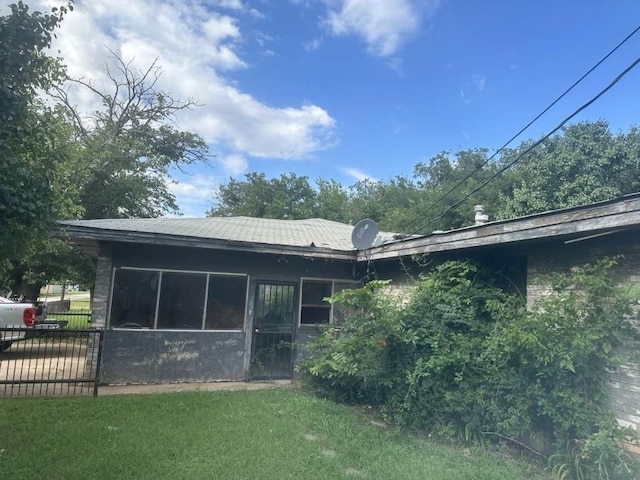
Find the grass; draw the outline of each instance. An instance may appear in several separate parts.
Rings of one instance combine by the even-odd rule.
[[[547,478],[532,466],[486,450],[455,448],[412,437],[372,423],[357,410],[312,397],[292,389],[274,389],[261,391],[201,392],[124,396],[10,399],[0,399],[0,471],[3,478],[24,479],[165,479],[375,479],[484,480]]]
[[[77,300],[81,300],[84,296],[88,298],[89,290],[73,291],[66,290],[64,296],[65,299],[70,299],[74,302],[74,296]],[[44,301],[56,301],[60,300],[60,293],[47,293],[39,295],[39,300]]]
[[[70,311],[67,313],[52,313],[47,316],[51,319],[64,320],[68,322],[66,328],[74,329],[84,329],[90,327],[91,313],[91,308],[89,296],[89,291],[67,291],[65,294],[65,299],[70,300]],[[45,301],[56,301],[60,299],[60,294],[40,295],[40,300]]]
[[[70,311],[65,313],[52,313],[47,315],[48,320],[64,320],[68,322],[66,326],[67,329],[85,329],[90,327],[91,315],[91,310],[87,307],[86,309],[74,308],[72,307]]]

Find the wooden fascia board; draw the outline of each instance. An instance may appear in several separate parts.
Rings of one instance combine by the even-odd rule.
[[[231,251],[237,251],[299,256],[313,258],[324,258],[340,260],[356,260],[356,251],[342,251],[325,248],[273,245],[267,244],[216,239],[209,239],[194,237],[184,237],[144,232],[136,232],[100,229],[63,225],[54,234],[61,238],[85,240],[92,240],[100,242],[131,243],[154,245],[162,245],[211,249]]]
[[[501,222],[428,236],[378,247],[366,252],[358,252],[358,260],[372,260],[433,253],[438,252],[544,239],[578,233],[593,232],[636,225],[640,225],[640,199],[635,198],[611,204],[586,209],[527,217],[523,219]]]

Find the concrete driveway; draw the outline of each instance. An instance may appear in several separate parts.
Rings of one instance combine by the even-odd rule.
[[[0,353],[0,396],[20,396],[92,393],[93,383],[78,383],[77,380],[86,380],[85,364],[86,354],[86,345],[72,342],[59,342],[48,344],[40,342],[32,343],[28,340],[21,342],[16,342],[6,351]]]

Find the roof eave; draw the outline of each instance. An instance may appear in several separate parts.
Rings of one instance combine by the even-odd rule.
[[[338,250],[325,247],[281,245],[195,237],[143,232],[137,232],[65,225],[63,224],[53,231],[53,235],[72,241],[86,241],[141,244],[154,245],[163,245],[231,251],[237,251],[298,256],[303,257],[342,260],[356,260],[356,251]]]
[[[576,236],[617,230],[640,225],[640,195],[630,195],[611,201],[604,202],[585,207],[578,207],[525,217],[464,228],[380,246],[358,254],[358,260],[376,260],[440,252],[545,240],[562,237]]]

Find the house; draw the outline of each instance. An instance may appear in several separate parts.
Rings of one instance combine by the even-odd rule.
[[[93,309],[93,326],[106,328],[102,360],[103,383],[156,383],[291,377],[296,353],[295,344],[304,344],[342,312],[322,299],[342,289],[357,286],[363,277],[393,278],[396,291],[411,286],[403,272],[411,257],[426,255],[437,259],[477,257],[490,260],[501,271],[508,272],[509,284],[526,295],[529,305],[548,291],[545,274],[602,256],[624,254],[624,259],[614,273],[621,282],[640,282],[640,193],[604,202],[537,214],[511,220],[488,222],[480,215],[480,224],[460,229],[400,239],[389,233],[380,234],[380,245],[357,252],[351,242],[352,226],[324,220],[277,220],[240,217],[193,219],[142,219],[74,221],[62,222],[62,235],[97,258],[97,273]],[[640,427],[640,364],[625,364],[611,375],[612,405],[621,424]]]
[[[317,335],[319,326],[330,322],[341,313],[322,299],[344,288],[358,285],[355,251],[351,243],[352,226],[324,220],[278,220],[241,217],[228,218],[95,220],[61,222],[66,236],[82,249],[97,258],[97,275],[93,301],[93,327],[107,327],[102,355],[102,383],[160,383],[290,377],[293,373],[293,342],[306,342],[308,335]]]

